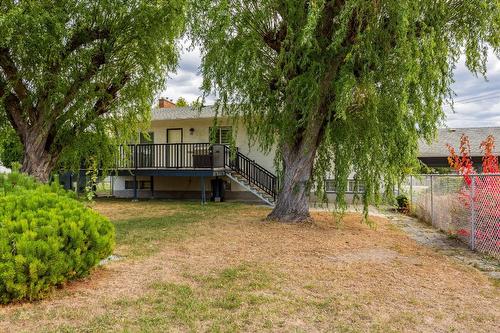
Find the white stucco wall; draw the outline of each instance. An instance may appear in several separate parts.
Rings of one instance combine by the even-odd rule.
[[[167,129],[171,129],[182,128],[183,132],[183,143],[209,143],[210,129],[214,124],[212,119],[191,119],[189,120],[171,120],[153,121],[151,127],[151,131],[154,132],[154,143],[167,143],[166,137]],[[233,133],[235,136],[236,146],[241,150],[239,151],[252,159],[265,168],[275,174],[274,159],[275,149],[268,153],[262,152],[257,145],[249,146],[249,140],[245,127],[240,123],[236,126],[223,119],[218,119],[218,126],[233,126]],[[190,128],[195,129],[191,134]]]

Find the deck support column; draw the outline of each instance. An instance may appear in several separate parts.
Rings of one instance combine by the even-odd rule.
[[[206,202],[205,182],[205,180],[204,176],[200,176],[201,188],[201,204],[205,204]]]
[[[137,178],[136,174],[134,174],[133,179],[134,186],[133,189],[134,192],[132,193],[134,194],[133,201],[138,201],[138,191],[137,186],[138,188]]]
[[[77,190],[76,188],[77,194],[81,194],[85,193],[86,187],[86,175],[85,170],[80,170],[77,181]]]
[[[154,176],[150,176],[151,190],[151,198],[154,199]]]

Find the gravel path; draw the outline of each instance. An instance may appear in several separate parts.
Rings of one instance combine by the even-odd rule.
[[[495,279],[500,279],[500,261],[493,258],[486,257],[469,249],[466,244],[458,240],[451,238],[444,233],[419,221],[418,219],[392,212],[385,212],[385,216],[394,224],[407,233],[409,237],[422,244],[430,247],[441,253],[454,258],[474,267],[482,271],[489,276]]]

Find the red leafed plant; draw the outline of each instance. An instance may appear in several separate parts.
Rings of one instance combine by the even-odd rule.
[[[472,160],[470,154],[470,143],[469,139],[466,135],[462,135],[460,142],[460,151],[458,155],[455,150],[451,145],[447,145],[450,154],[448,161],[451,167],[461,175],[463,176],[465,184],[460,193],[460,199],[466,208],[470,209],[474,203],[474,209],[476,225],[476,231],[475,235],[477,241],[493,242],[493,244],[497,244],[500,238],[500,176],[491,176],[493,174],[500,174],[498,157],[494,155],[495,141],[494,137],[490,135],[479,145],[483,153],[482,164],[482,171],[483,175],[478,175],[474,169]],[[463,236],[468,236],[469,232],[464,229],[460,229],[456,233]],[[484,175],[490,174],[490,176],[484,176]]]
[[[490,173],[494,173],[496,174],[500,173],[498,158],[497,156],[494,156],[493,151],[495,147],[495,140],[493,136],[489,135],[480,145],[481,149],[483,150],[484,154],[482,161],[482,168],[483,168],[482,172],[486,174]]]
[[[450,144],[446,144],[451,156],[448,157],[448,162],[453,169],[463,176],[465,181],[467,185],[471,185],[472,181],[470,175],[475,173],[473,166],[472,160],[470,156],[470,142],[468,137],[463,134],[460,141],[460,156],[456,153],[454,148]]]

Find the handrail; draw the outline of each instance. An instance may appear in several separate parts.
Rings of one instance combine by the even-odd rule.
[[[247,180],[248,183],[253,185],[270,195],[276,200],[278,189],[278,178],[274,174],[267,170],[257,163],[238,151],[234,154],[231,154],[231,150],[228,146],[224,146],[224,155],[225,167],[226,167],[236,172]]]

